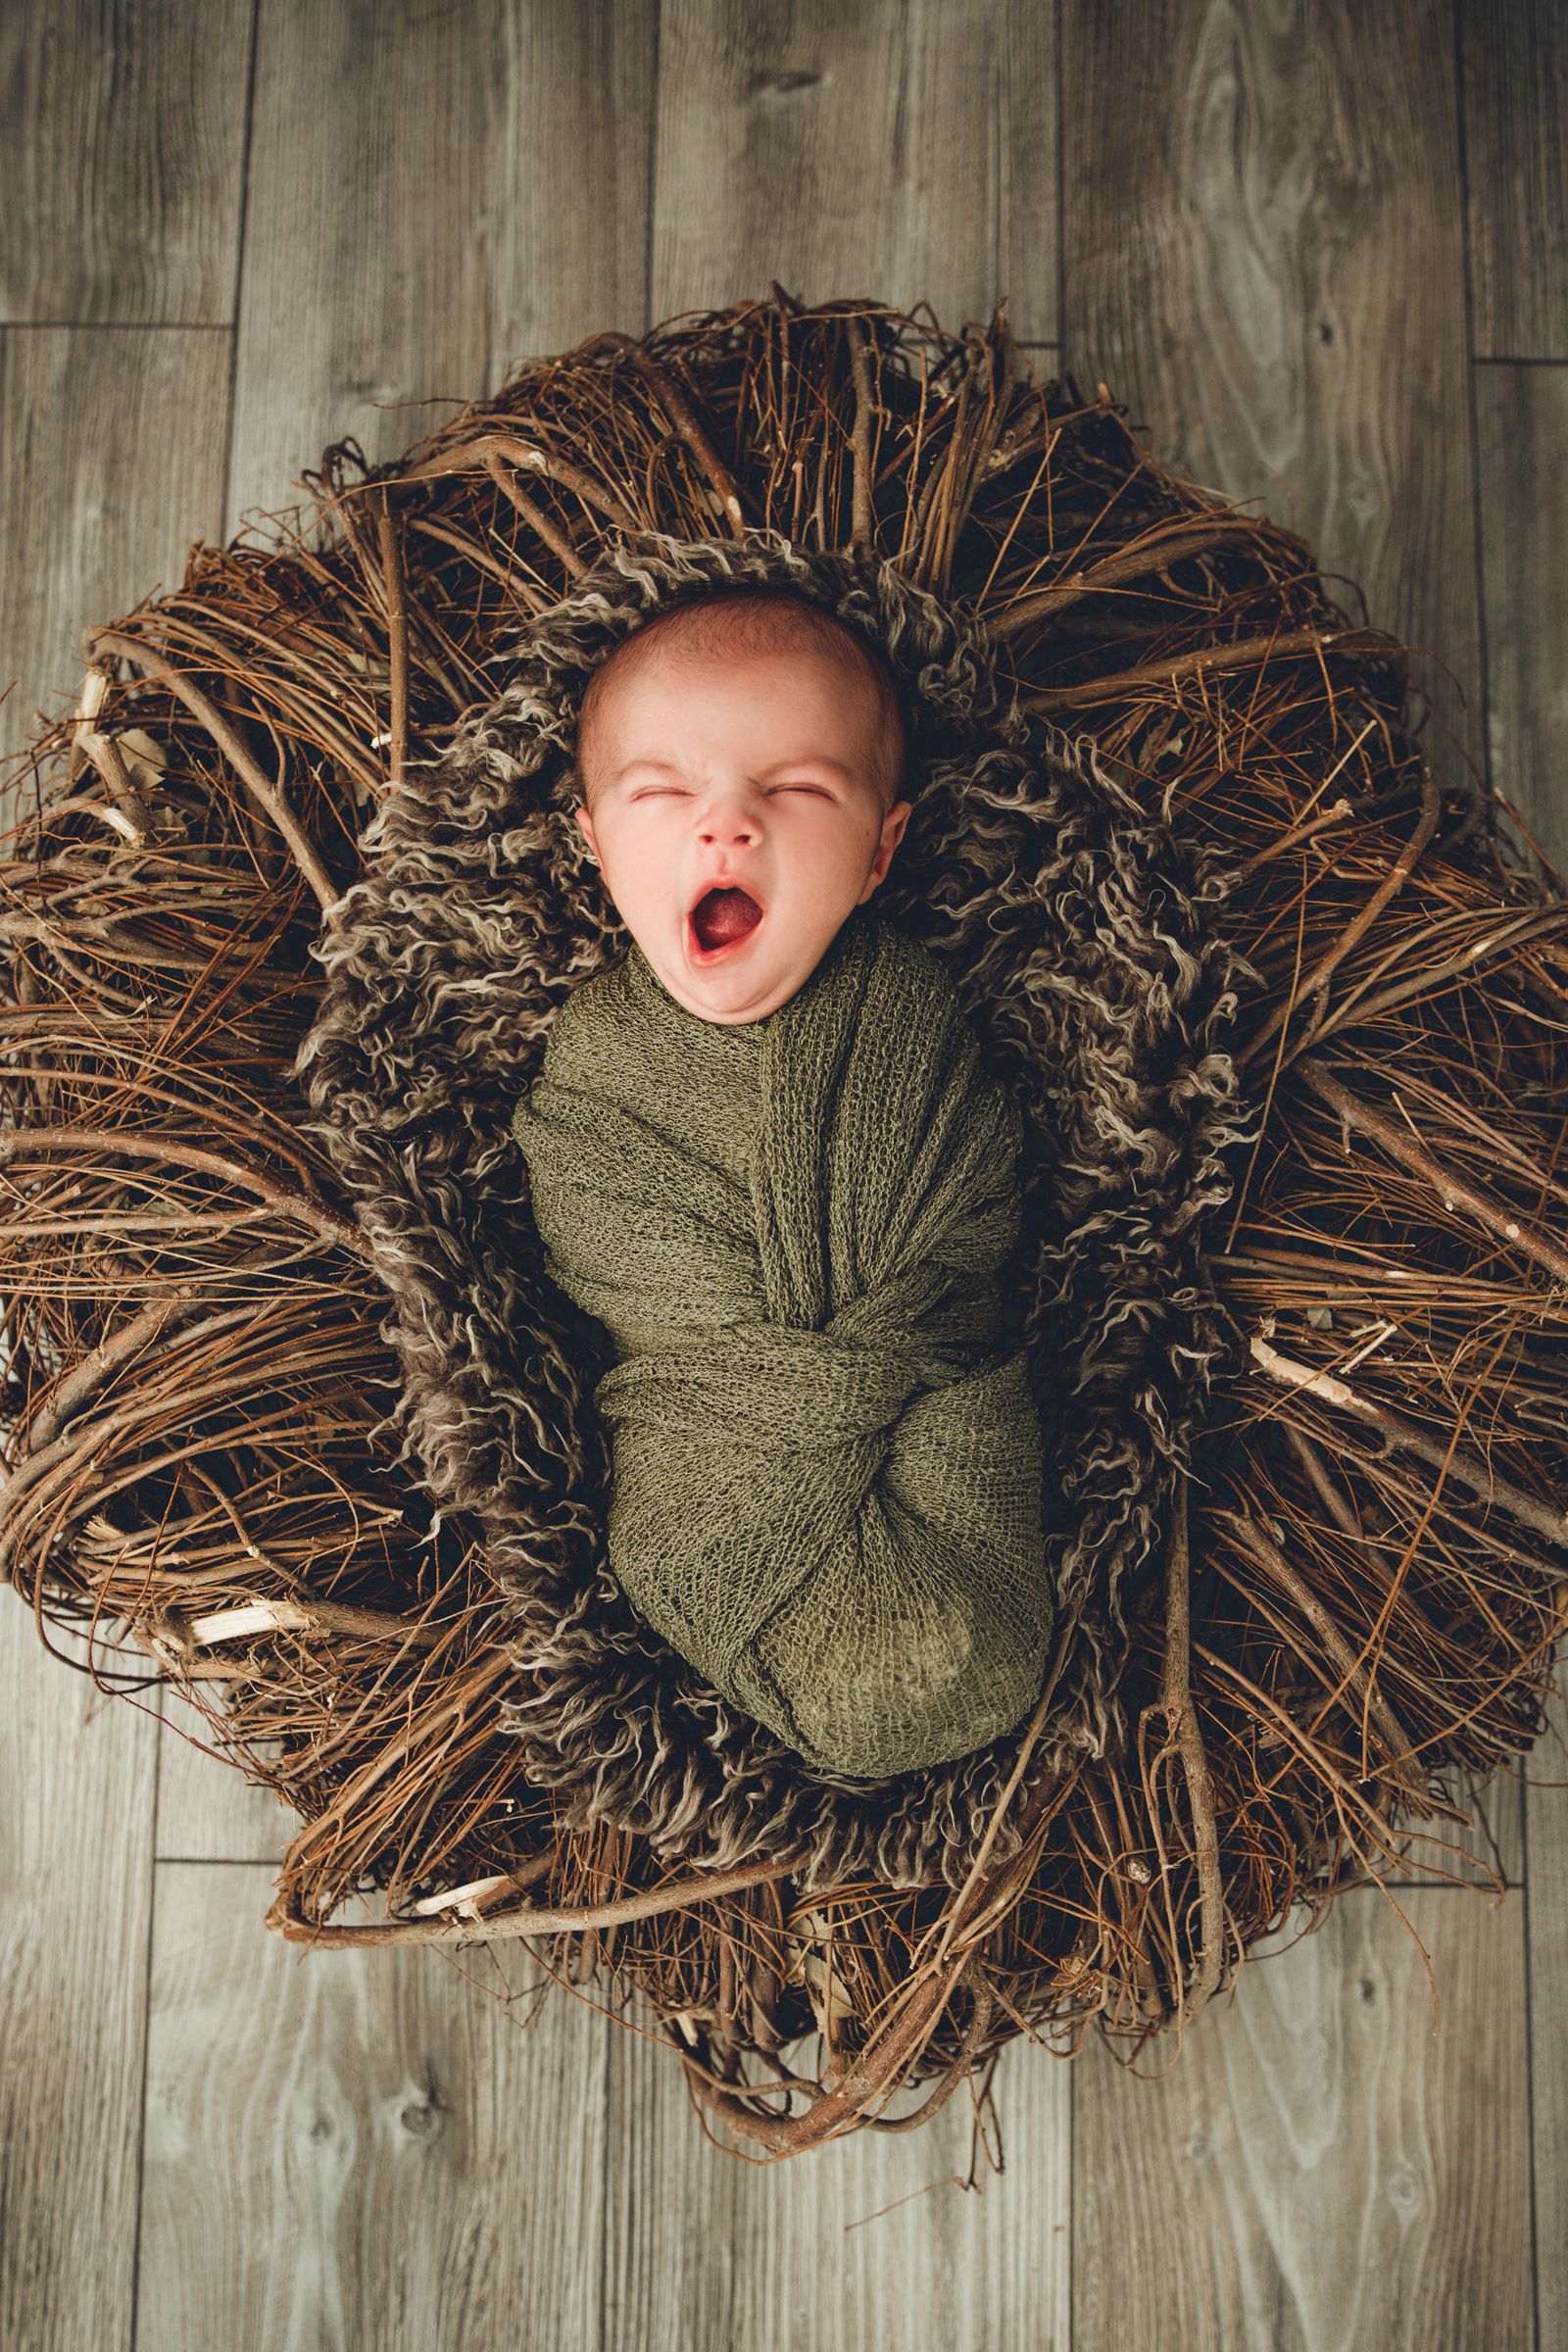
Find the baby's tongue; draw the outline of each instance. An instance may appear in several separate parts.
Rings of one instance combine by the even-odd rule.
[[[703,948],[710,950],[745,935],[760,920],[760,909],[746,892],[736,887],[708,892],[694,910],[694,926]]]

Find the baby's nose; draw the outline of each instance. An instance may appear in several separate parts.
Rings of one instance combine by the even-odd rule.
[[[701,828],[701,836],[705,843],[718,840],[745,841],[754,838],[756,827],[754,818],[749,812],[738,810],[710,818]]]

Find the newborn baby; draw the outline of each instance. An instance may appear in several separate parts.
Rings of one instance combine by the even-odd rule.
[[[858,635],[803,597],[772,588],[709,591],[643,623],[593,673],[578,718],[578,820],[633,948],[573,992],[554,1021],[540,1073],[514,1120],[550,1277],[610,1332],[616,1359],[594,1393],[612,1445],[608,1561],[633,1607],[718,1690],[822,1771],[872,1780],[965,1754],[1016,1725],[1039,1695],[1053,1620],[1041,1528],[1042,1447],[1022,1351],[1004,1345],[1000,1275],[1018,1236],[1018,1112],[980,1063],[978,1045],[940,960],[867,908],[906,829],[907,730],[892,672]]]

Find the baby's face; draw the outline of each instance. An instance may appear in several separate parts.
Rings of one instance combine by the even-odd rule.
[[[722,657],[675,651],[607,684],[596,724],[591,806],[576,812],[617,912],[671,996],[700,1017],[727,1025],[758,1021],[797,994],[855,906],[869,898],[884,876],[911,809],[906,799],[882,814],[877,706],[825,655],[804,647]],[[740,887],[762,911],[749,928],[742,899],[707,900],[719,878]]]

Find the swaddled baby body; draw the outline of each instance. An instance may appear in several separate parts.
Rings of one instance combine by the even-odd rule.
[[[611,1333],[616,1359],[595,1393],[612,1442],[608,1560],[633,1606],[719,1690],[823,1771],[873,1780],[964,1754],[1016,1725],[1040,1691],[1053,1619],[1041,1527],[1042,1449],[1022,1353],[1004,1340],[1000,1277],[1018,1234],[1018,1113],[991,1076],[940,960],[868,909],[910,812],[900,791],[907,736],[891,675],[850,630],[802,599],[771,590],[712,593],[666,611],[625,642],[592,679],[578,728],[579,820],[634,944],[625,957],[573,992],[553,1025],[540,1074],[514,1120],[550,1275]]]

